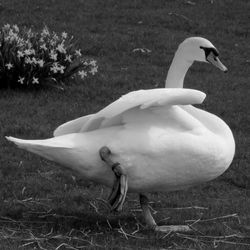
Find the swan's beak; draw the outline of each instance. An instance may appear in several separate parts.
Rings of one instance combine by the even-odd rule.
[[[220,58],[213,56],[215,55],[209,54],[207,58],[207,61],[224,72],[226,73],[228,70],[226,66],[218,59]]]

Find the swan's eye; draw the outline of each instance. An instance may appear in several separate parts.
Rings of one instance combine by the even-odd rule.
[[[217,49],[213,47],[206,47],[200,46],[200,48],[204,50],[206,59],[210,54],[213,55],[213,56],[215,60],[216,61],[218,60],[216,59],[215,58],[215,57],[217,58],[219,55],[219,53]]]
[[[217,61],[217,57],[215,56],[214,55],[214,60]]]

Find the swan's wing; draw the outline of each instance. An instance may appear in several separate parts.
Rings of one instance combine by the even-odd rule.
[[[101,127],[103,123],[107,123],[107,119],[114,119],[117,115],[117,117],[127,110],[137,107],[141,109],[147,109],[151,107],[163,106],[182,105],[198,104],[202,103],[206,96],[203,92],[196,90],[191,89],[173,88],[169,89],[163,88],[158,89],[140,90],[131,92],[123,96],[100,111],[92,116],[90,118],[83,126],[81,129],[81,132],[91,131],[97,129]]]
[[[55,129],[53,133],[54,137],[63,135],[73,133],[79,133],[84,125],[93,115],[94,114],[90,114],[67,122],[59,126]]]

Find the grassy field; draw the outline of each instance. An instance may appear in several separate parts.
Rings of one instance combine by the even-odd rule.
[[[63,91],[53,89],[38,91],[23,91],[1,90],[0,100],[0,249],[214,249],[250,249],[250,243],[250,135],[249,88],[250,62],[250,16],[250,2],[246,0],[237,1],[229,0],[171,0],[167,1],[139,0],[116,1],[112,0],[76,0],[72,1],[62,0],[0,0],[0,26],[8,23],[40,30],[45,24],[51,29],[59,32],[66,31],[77,37],[84,52],[98,61],[99,73],[94,78],[69,86]],[[149,195],[157,222],[169,224],[193,224],[194,232],[185,234],[173,233],[164,235],[147,230],[140,214],[137,194],[128,194],[123,213],[117,214],[110,213],[104,202],[109,190],[84,180],[79,176],[52,163],[18,149],[4,139],[5,134],[23,138],[44,138],[51,137],[54,129],[63,122],[86,114],[95,112],[128,91],[143,88],[163,87],[168,68],[179,42],[192,35],[206,37],[219,49],[223,63],[229,68],[228,74],[223,74],[218,70],[209,65],[195,63],[186,77],[185,86],[207,92],[207,98],[201,107],[225,119],[232,129],[236,142],[236,154],[232,165],[222,176],[211,182],[183,191]],[[148,48],[153,52],[146,54],[131,52],[136,48]]]

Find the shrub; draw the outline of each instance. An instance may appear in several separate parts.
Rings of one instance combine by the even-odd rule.
[[[46,26],[40,33],[34,32],[30,29],[23,28],[22,30],[16,25],[5,24],[0,30],[0,87],[15,87],[30,88],[39,87],[47,85],[54,86],[62,88],[68,82],[67,79],[73,78],[78,75],[81,79],[85,79],[90,74],[95,75],[97,71],[98,67],[95,60],[84,57],[80,49],[76,49],[76,44],[73,37],[64,32],[59,35],[55,32],[51,32]]]

